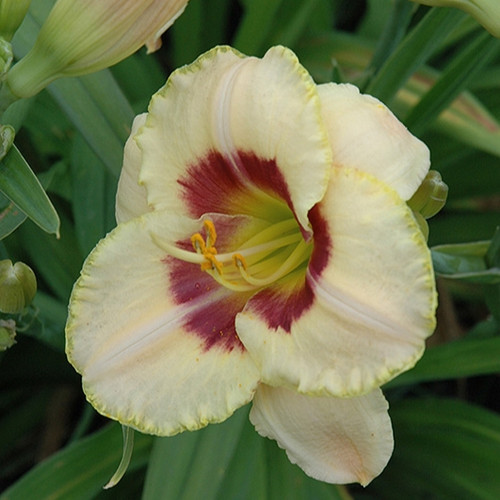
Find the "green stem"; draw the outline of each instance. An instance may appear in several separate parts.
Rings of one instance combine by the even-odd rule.
[[[19,97],[15,96],[10,90],[7,84],[3,82],[0,88],[0,121],[1,123],[1,118],[10,105],[19,99]]]

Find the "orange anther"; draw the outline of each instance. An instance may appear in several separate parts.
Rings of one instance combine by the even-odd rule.
[[[210,248],[214,246],[217,238],[217,235],[214,223],[210,220],[204,220],[204,225],[206,233],[207,233],[206,242],[207,247]]]
[[[206,245],[204,240],[200,233],[196,233],[192,235],[190,239],[194,249],[197,253],[200,253],[204,255],[206,252]]]

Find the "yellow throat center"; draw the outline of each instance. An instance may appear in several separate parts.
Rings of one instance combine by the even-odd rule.
[[[151,235],[157,244],[172,256],[187,262],[199,264],[201,269],[211,275],[213,279],[226,288],[236,291],[252,291],[267,286],[300,268],[308,262],[312,251],[312,244],[305,242],[295,219],[291,218],[274,223],[254,235],[240,246],[236,251],[219,254],[216,247],[217,235],[214,223],[210,220],[204,220],[205,239],[201,233],[196,233],[191,236],[191,243],[195,252],[185,250],[159,239],[156,235]]]

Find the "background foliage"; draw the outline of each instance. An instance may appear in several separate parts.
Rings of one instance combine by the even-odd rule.
[[[451,9],[419,7],[408,0],[192,0],[183,15],[167,33],[161,51],[150,57],[141,51],[111,69],[87,76],[56,81],[37,97],[13,105],[3,119],[18,129],[15,143],[47,191],[61,223],[39,189],[9,178],[22,168],[21,158],[2,166],[0,204],[0,257],[27,262],[36,273],[40,287],[33,305],[16,319],[19,326],[16,345],[0,355],[0,500],[117,498],[124,499],[365,499],[500,499],[500,428],[498,378],[500,366],[500,116],[500,43],[462,12]],[[390,403],[396,443],[394,455],[384,473],[365,489],[357,486],[342,488],[313,481],[291,464],[275,443],[258,437],[247,419],[248,408],[243,408],[225,423],[166,439],[136,434],[132,463],[122,482],[112,490],[101,490],[121,460],[121,426],[103,421],[84,400],[78,378],[64,356],[64,327],[69,294],[87,253],[114,225],[114,201],[123,148],[134,115],[145,110],[151,95],[163,84],[169,72],[217,44],[229,43],[247,54],[261,56],[269,46],[280,43],[293,48],[317,82],[350,81],[383,100],[413,132],[430,145],[433,167],[441,173],[450,190],[446,208],[428,223],[440,295],[438,327],[421,362],[384,388]],[[27,52],[53,1],[35,0],[13,43],[17,58]],[[18,182],[22,188],[12,194]]]

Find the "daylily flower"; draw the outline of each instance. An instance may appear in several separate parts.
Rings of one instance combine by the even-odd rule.
[[[148,113],[137,117],[125,150],[124,164],[117,195],[117,228],[101,241],[88,258],[72,293],[67,328],[67,356],[82,377],[87,398],[99,412],[141,431],[166,436],[225,420],[238,408],[254,399],[250,418],[260,434],[277,440],[290,459],[312,477],[333,483],[368,482],[384,468],[392,452],[393,440],[387,404],[378,386],[413,366],[423,352],[425,338],[433,331],[436,299],[432,266],[424,238],[406,202],[418,188],[429,167],[429,150],[406,130],[383,104],[348,85],[316,85],[291,51],[282,47],[271,48],[263,58],[246,57],[228,47],[218,47],[173,73],[165,85],[152,99]]]
[[[415,2],[430,6],[445,7],[454,7],[464,11],[477,20],[488,31],[495,37],[500,37],[500,2],[497,0],[413,0]]]
[[[43,25],[31,51],[14,66],[7,77],[8,88],[12,94],[18,98],[29,97],[36,94],[55,79],[65,76],[75,76],[93,72],[113,65],[135,52],[145,43],[150,51],[158,48],[161,34],[168,28],[183,11],[188,0],[58,0]]]

